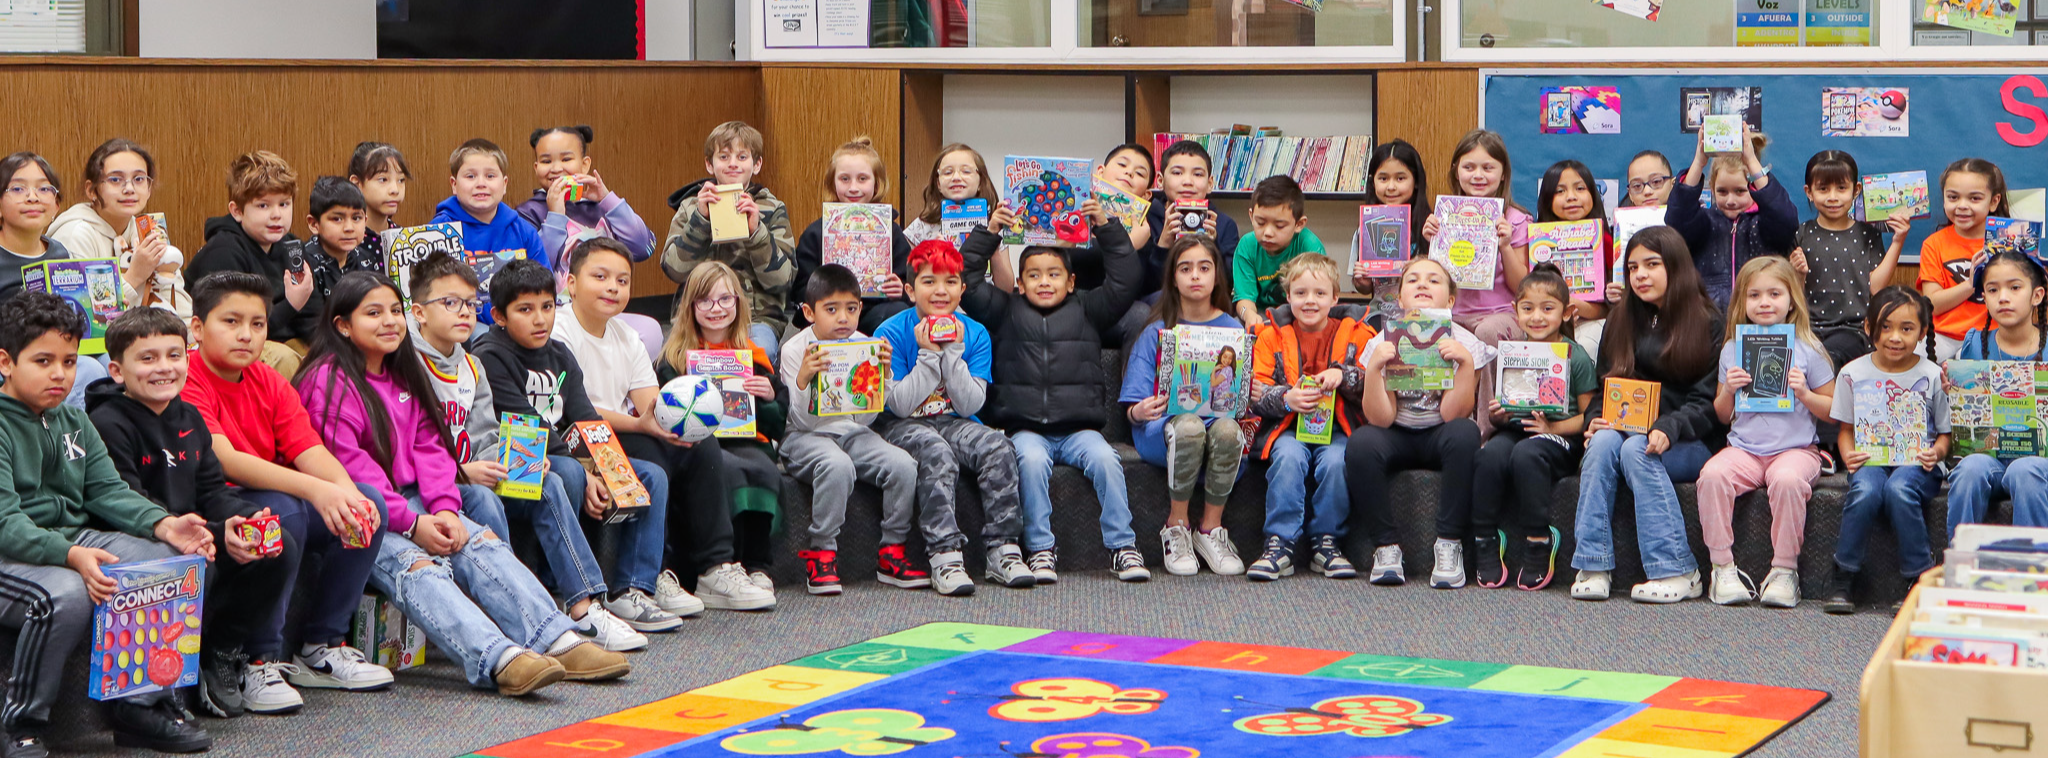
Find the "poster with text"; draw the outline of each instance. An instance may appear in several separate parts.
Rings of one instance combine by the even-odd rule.
[[[1540,129],[1544,134],[1621,134],[1621,99],[1617,88],[1609,86],[1565,86],[1544,88]]]
[[[1821,132],[1823,136],[1848,137],[1909,137],[1908,89],[1903,87],[1823,87],[1821,94]]]

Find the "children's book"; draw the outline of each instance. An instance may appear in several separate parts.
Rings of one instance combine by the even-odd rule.
[[[990,212],[987,200],[978,197],[959,201],[946,201],[941,204],[940,232],[957,247],[964,244],[967,237],[976,226],[987,223]]]
[[[1144,222],[1150,207],[1150,199],[1126,191],[1114,183],[1097,178],[1093,180],[1092,188],[1096,198],[1110,218],[1120,221],[1127,230],[1133,229]]]
[[[1927,172],[1923,170],[1866,175],[1862,177],[1863,219],[1873,222],[1881,222],[1900,210],[1908,210],[1912,218],[1924,218],[1930,214],[1932,205],[1930,200]]]
[[[1397,346],[1397,357],[1385,365],[1384,374],[1387,389],[1395,391],[1438,391],[1451,389],[1454,379],[1453,366],[1439,352],[1438,343],[1444,339],[1456,339],[1448,310],[1424,310],[1415,314],[1388,321],[1384,338]]]
[[[1501,198],[1482,198],[1447,195],[1437,198],[1434,209],[1439,225],[1429,256],[1446,266],[1460,289],[1487,290],[1493,287],[1499,261],[1497,222],[1503,218],[1504,204]]]
[[[101,564],[100,571],[117,586],[108,600],[95,606],[88,694],[94,700],[110,700],[197,684],[205,588],[206,558],[192,554],[157,560]]]
[[[507,473],[494,490],[499,496],[529,500],[540,500],[547,464],[548,424],[538,416],[513,413],[501,414],[499,463],[506,468]]]
[[[385,269],[398,286],[402,298],[410,298],[410,278],[413,266],[424,260],[434,252],[444,252],[458,260],[467,260],[461,224],[454,221],[386,230],[379,233],[386,256]],[[480,296],[486,291],[479,287]]]
[[[1616,209],[1614,216],[1614,250],[1611,276],[1614,282],[1625,284],[1627,246],[1632,237],[1643,229],[1664,224],[1667,206],[1631,206]]]
[[[1703,145],[1706,153],[1718,155],[1738,154],[1743,153],[1742,136],[1743,119],[1736,115],[1707,115],[1702,118]]]
[[[880,360],[881,341],[874,338],[815,342],[825,354],[826,363],[815,379],[813,414],[820,417],[854,415],[881,412],[884,408],[884,379],[887,369]]]
[[[2026,634],[2005,630],[1966,628],[1943,625],[1915,625],[1910,628],[1904,644],[1903,656],[1905,660],[1954,664],[1974,664],[2017,668],[2028,655],[2029,642]]]
[[[708,207],[707,214],[711,229],[711,240],[715,243],[732,242],[746,239],[750,234],[745,214],[741,213],[737,208],[738,197],[744,190],[744,184],[722,184],[714,186],[719,200]]]
[[[824,263],[843,265],[855,274],[860,284],[860,294],[865,297],[881,296],[891,273],[893,237],[893,208],[885,204],[825,203],[823,207],[822,236],[822,257]]]
[[[410,669],[424,663],[426,637],[424,628],[410,621],[393,601],[379,593],[366,592],[360,599],[351,621],[350,645],[360,650],[376,664],[395,671]]]
[[[1785,324],[1769,326],[1747,324],[1736,327],[1741,368],[1750,375],[1750,384],[1736,393],[1736,412],[1790,413],[1796,404],[1789,387],[1789,371],[1794,367],[1795,351],[1793,327]]]
[[[1182,325],[1160,333],[1157,388],[1167,399],[1166,416],[1189,414],[1217,418],[1239,418],[1247,408],[1251,370],[1250,361],[1254,345],[1253,336],[1241,329]]]
[[[2002,2],[1998,0],[1921,0],[1922,9],[1921,21],[2004,37],[2014,36],[2021,5],[2016,2]]]
[[[614,524],[637,518],[651,505],[651,495],[639,481],[621,444],[609,423],[599,420],[576,422],[573,427],[577,442],[572,442],[572,455],[578,458],[589,473],[599,477],[610,496],[600,522]]]
[[[1297,414],[1296,440],[1304,444],[1328,444],[1332,442],[1336,396],[1331,393],[1325,393],[1315,409],[1308,413]],[[1304,388],[1321,385],[1314,376],[1304,375],[1296,386]]]
[[[1658,416],[1661,390],[1661,385],[1656,382],[1616,378],[1606,378],[1605,383],[1602,416],[1613,428],[1625,432],[1647,434]]]
[[[1601,219],[1530,224],[1528,228],[1528,246],[1531,263],[1549,262],[1558,266],[1566,278],[1572,297],[1582,301],[1601,302],[1605,297],[1602,269],[1605,260]]]
[[[1934,388],[1924,379],[1910,387],[1902,386],[1889,378],[1856,380],[1851,388],[1855,416],[1854,429],[1856,450],[1870,455],[1864,466],[1917,465],[1919,455],[1928,443],[1928,397]]]
[[[745,381],[754,375],[751,351],[727,350],[686,350],[686,367],[689,375],[716,377],[722,402],[714,437],[723,438],[752,439],[757,435],[755,397],[745,389]]]
[[[56,294],[71,303],[73,307],[86,317],[87,325],[78,347],[80,354],[99,354],[105,352],[105,335],[109,322],[123,312],[124,308],[121,292],[122,281],[117,258],[43,260],[21,267],[24,291]]]
[[[1945,387],[1949,401],[1952,437],[1951,454],[1956,460],[1976,453],[1985,453],[2001,459],[2014,459],[2036,455],[2040,451],[2035,383],[2035,363],[2012,361],[1950,360],[1944,365]]]
[[[1006,156],[1004,160],[1005,197],[1016,218],[1010,229],[1002,230],[1004,243],[1053,246],[1076,246],[1088,242],[1090,228],[1080,209],[1084,199],[1082,193],[1092,186],[1092,161],[1086,159],[1018,156]]]
[[[1360,207],[1359,246],[1358,255],[1369,277],[1386,277],[1397,276],[1412,254],[1411,234],[1412,230],[1411,209],[1409,205],[1366,205]]]
[[[2040,222],[1993,216],[1985,218],[1985,249],[1989,255],[2004,252],[2016,252],[2025,254],[2037,261],[2041,260],[2040,242],[2042,237],[2044,224]]]
[[[1496,386],[1498,399],[1503,409],[1513,412],[1542,413],[1555,420],[1567,412],[1569,401],[1569,342],[1531,342],[1503,341],[1498,346]]]
[[[467,251],[463,257],[472,268],[479,281],[477,292],[477,298],[481,304],[479,316],[489,315],[493,305],[489,295],[491,282],[496,273],[514,261],[526,259],[526,251],[522,249],[503,251]]]

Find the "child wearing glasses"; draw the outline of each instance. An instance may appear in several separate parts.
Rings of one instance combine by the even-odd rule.
[[[163,307],[189,319],[192,304],[184,284],[182,272],[184,257],[169,241],[161,224],[146,232],[134,220],[143,214],[152,196],[156,166],[153,156],[134,142],[116,137],[101,144],[89,156],[83,173],[86,180],[85,199],[60,213],[49,227],[48,236],[61,243],[76,258],[119,258],[125,285],[124,303]]]

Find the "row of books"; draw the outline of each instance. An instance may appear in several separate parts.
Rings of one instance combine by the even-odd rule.
[[[1942,585],[1922,588],[1909,625],[1902,656],[1907,660],[1951,664],[1966,664],[2041,670],[2048,669],[2048,528],[1965,523],[1958,527],[1952,547],[1947,551]]]
[[[1312,137],[1283,136],[1276,127],[1253,128],[1238,124],[1228,131],[1220,130],[1209,133],[1158,133],[1154,135],[1155,166],[1168,147],[1182,139],[1201,143],[1210,155],[1216,191],[1250,191],[1265,177],[1285,174],[1295,179],[1305,192],[1365,192],[1368,177],[1366,166],[1374,145],[1371,135]]]
[[[1950,411],[1952,459],[1980,453],[2007,460],[2038,455],[2048,448],[2042,432],[2048,425],[2048,362],[1957,360],[1944,362],[1943,387]],[[1899,465],[1916,461],[1927,441],[1928,387],[1901,387],[1896,381],[1880,378],[1858,382],[1848,390],[1854,393],[1856,448],[1873,456],[1866,465]]]

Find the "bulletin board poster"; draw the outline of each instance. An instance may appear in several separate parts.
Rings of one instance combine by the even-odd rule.
[[[763,3],[764,45],[770,48],[863,48],[869,46],[869,23],[870,5],[867,0],[767,0]]]
[[[1625,179],[1629,159],[1643,149],[1662,152],[1681,172],[1690,161],[1697,137],[1681,132],[1681,88],[1759,87],[1769,107],[1762,112],[1763,130],[1772,140],[1762,159],[1787,189],[1803,221],[1816,217],[1803,192],[1802,166],[1819,150],[1838,149],[1854,155],[1864,175],[1925,170],[1932,185],[1950,163],[1969,156],[1997,163],[2013,189],[2048,187],[2048,73],[2038,69],[1931,68],[1831,69],[1569,70],[1486,69],[1481,71],[1481,123],[1504,136],[1514,176],[1541,176],[1554,162],[1569,159],[1585,162],[1598,179]],[[1906,136],[1827,136],[1821,116],[1826,87],[1909,91],[1912,110],[1943,117],[1920,119]],[[1631,107],[1631,117],[1618,134],[1543,134],[1540,117],[1545,88],[1612,86]],[[1941,225],[1944,215],[1937,198],[1931,217],[1913,221],[1903,258],[1916,261],[1923,241]]]

